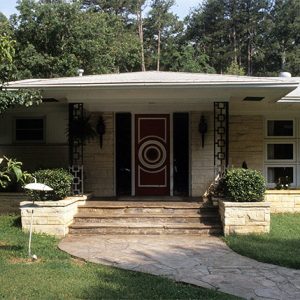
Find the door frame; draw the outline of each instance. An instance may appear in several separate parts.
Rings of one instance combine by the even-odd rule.
[[[191,144],[192,140],[191,133],[192,132],[191,127],[191,113],[187,111],[166,111],[164,110],[160,113],[156,113],[151,110],[148,114],[154,115],[157,114],[168,114],[170,122],[170,156],[169,154],[170,160],[170,165],[169,186],[170,188],[169,195],[173,196],[174,181],[173,180],[174,176],[173,151],[173,114],[177,112],[181,113],[187,113],[189,117],[189,128],[188,132],[189,146],[189,169],[191,172],[192,154]],[[120,113],[129,112],[131,115],[131,158],[132,156],[131,163],[131,196],[136,196],[135,191],[135,171],[134,173],[135,167],[135,114],[146,114],[145,110],[141,110],[133,111],[121,110],[114,113]],[[116,145],[115,141],[116,137],[116,134],[114,134],[114,162],[115,160],[114,167],[114,192],[116,196],[117,192],[116,187]],[[189,188],[189,195],[191,195],[192,186],[191,185],[192,180],[191,176],[192,176],[190,171],[189,174],[188,182]]]

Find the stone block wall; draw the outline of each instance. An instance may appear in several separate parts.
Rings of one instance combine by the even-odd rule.
[[[219,211],[221,218],[222,223],[225,236],[232,234],[268,233],[270,230],[270,204],[266,202],[229,202],[221,200],[219,202]]]
[[[231,115],[229,119],[229,166],[238,167],[242,166],[243,161],[246,161],[248,168],[255,169],[259,171],[263,172],[264,152],[264,120],[262,116]]]
[[[103,113],[91,113],[91,122],[95,128],[98,121],[99,116],[103,116],[106,128],[106,132],[103,137],[103,145],[100,149],[99,141],[99,137],[87,143],[84,149],[84,176],[85,180],[84,191],[87,192],[93,192],[94,196],[112,196],[115,194],[114,187],[114,114],[109,112]]]
[[[69,197],[63,200],[55,201],[36,201],[34,205],[28,201],[21,202],[20,207],[21,211],[22,229],[29,232],[32,213],[33,210],[33,232],[39,233],[43,233],[56,236],[61,237],[65,236],[69,230],[68,226],[73,222],[73,216],[77,213],[77,209],[79,205],[84,205],[86,200],[87,200],[87,196],[83,196],[79,197]]]
[[[214,119],[213,112],[192,112],[191,115],[191,122],[190,120],[191,131],[191,193],[193,197],[203,196],[207,190],[214,179]],[[202,148],[201,136],[198,130],[198,126],[200,118],[203,115],[207,121],[208,127],[208,131],[205,136],[204,148]]]
[[[271,205],[271,213],[300,213],[300,190],[268,190],[265,194],[265,201],[269,202]]]

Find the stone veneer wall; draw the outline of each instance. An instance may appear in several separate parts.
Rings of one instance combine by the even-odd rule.
[[[213,112],[192,112],[191,115],[191,157],[191,193],[193,197],[198,196],[203,196],[214,179],[214,156],[213,158],[214,150],[214,119]],[[208,131],[205,136],[204,148],[202,148],[201,136],[198,131],[198,126],[200,119],[201,115],[203,115],[207,121],[208,127]]]
[[[271,213],[300,213],[300,190],[267,190],[265,194],[265,201],[269,202],[271,205]]]
[[[21,202],[20,207],[21,211],[22,229],[25,231],[29,231],[30,227],[32,212],[33,210],[33,226],[32,228],[33,232],[44,233],[60,237],[67,235],[69,230],[69,226],[73,221],[73,216],[77,213],[77,209],[79,205],[84,205],[86,200],[87,200],[87,196],[75,196],[73,197],[69,197],[63,200],[55,201],[36,201],[34,205],[28,201]]]
[[[223,226],[224,235],[226,236],[232,234],[268,233],[270,230],[270,203],[264,202],[230,202],[219,200],[219,211],[221,219]]]
[[[263,144],[264,134],[264,124],[263,117],[259,116],[231,115],[229,119],[229,166],[240,167],[242,166],[243,161],[246,161],[248,168],[255,169],[259,171],[263,172],[264,148]]]
[[[99,137],[87,143],[84,149],[84,176],[85,180],[84,191],[87,192],[93,192],[93,196],[112,196],[115,194],[114,187],[114,114],[110,112],[103,113],[91,113],[91,123],[96,126],[99,116],[102,115],[106,126],[106,132],[103,138],[103,145],[101,150],[99,143]]]

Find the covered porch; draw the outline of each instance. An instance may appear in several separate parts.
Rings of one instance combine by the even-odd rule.
[[[45,103],[39,107],[18,114],[30,116],[46,114],[46,120],[48,124],[47,110],[49,107],[60,112],[60,118],[47,125],[60,135],[68,158],[64,165],[69,165],[75,177],[74,193],[93,192],[97,197],[136,196],[203,197],[216,175],[228,166],[241,167],[244,161],[248,167],[262,171],[267,178],[270,172],[270,186],[277,180],[282,168],[276,160],[269,160],[264,150],[269,140],[278,138],[266,137],[265,132],[268,121],[280,120],[290,122],[296,127],[298,123],[296,106],[276,102],[297,86],[297,82],[290,78],[259,78],[238,76],[160,72],[137,72],[139,73],[100,75],[51,79],[29,80],[11,83],[11,88],[32,88],[41,89]],[[79,135],[62,138],[62,132],[69,125],[86,116],[90,116],[89,122],[98,132],[98,137],[90,141],[84,141]],[[293,175],[294,185],[298,185],[297,166],[298,161],[294,159]],[[49,149],[54,146],[46,135],[43,145],[44,149]],[[52,151],[53,165],[63,157]],[[54,123],[65,124],[62,128]],[[297,139],[294,129],[292,138]]]

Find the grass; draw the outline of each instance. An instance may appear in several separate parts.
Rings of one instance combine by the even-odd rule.
[[[89,263],[74,259],[57,248],[58,240],[50,236],[33,234],[32,252],[37,254],[39,258],[36,262],[31,262],[27,257],[28,234],[23,233],[20,228],[20,218],[16,216],[6,216],[0,216],[0,299],[152,299],[239,299],[233,296],[210,290],[185,284],[181,284],[165,278],[146,274],[122,270],[110,267]]]
[[[271,216],[271,229],[269,234],[257,235],[234,235],[226,237],[225,240],[229,247],[239,254],[255,259],[259,261],[297,269],[300,269],[300,213],[296,214],[280,214]]]

